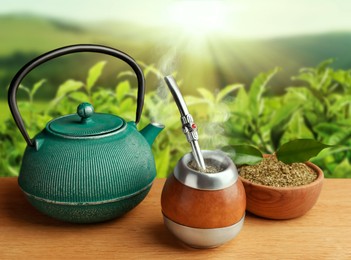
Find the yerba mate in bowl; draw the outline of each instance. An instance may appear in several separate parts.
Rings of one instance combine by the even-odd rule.
[[[321,191],[324,177],[322,170],[317,166],[310,162],[287,165],[277,161],[275,157],[271,155],[265,155],[264,160],[258,165],[239,167],[239,176],[245,188],[247,203],[246,209],[250,212],[258,216],[273,219],[290,219],[302,216],[310,210],[315,204]]]

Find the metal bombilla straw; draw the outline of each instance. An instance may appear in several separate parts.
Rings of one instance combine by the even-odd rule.
[[[164,78],[164,79],[167,84],[180,112],[183,132],[185,134],[188,141],[191,144],[193,156],[197,164],[199,169],[205,171],[206,167],[200,148],[198,142],[198,138],[197,127],[193,119],[188,110],[185,102],[181,93],[173,76],[169,75]]]

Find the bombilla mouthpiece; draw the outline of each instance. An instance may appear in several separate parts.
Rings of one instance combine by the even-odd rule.
[[[164,78],[170,90],[182,117],[183,117],[189,114],[189,112],[188,110],[184,99],[173,76],[169,75]]]
[[[185,135],[192,148],[192,152],[195,160],[199,168],[200,169],[205,170],[206,166],[199,146],[198,141],[198,136],[197,127],[193,119],[188,110],[185,102],[181,93],[173,76],[169,75],[164,78],[170,90],[180,112],[183,132]]]

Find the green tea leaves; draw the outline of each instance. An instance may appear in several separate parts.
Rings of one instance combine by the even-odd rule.
[[[87,79],[86,84],[86,88],[89,93],[91,89],[95,84],[98,79],[101,75],[103,69],[106,63],[106,61],[101,61],[97,63],[89,70]]]
[[[284,144],[280,147],[276,153],[277,158],[281,161],[288,164],[295,162],[306,162],[311,158],[317,155],[320,151],[331,146],[324,144],[312,139],[297,139]]]
[[[262,153],[256,148],[252,146],[248,145],[234,145],[232,146],[226,146],[222,148],[223,151],[228,154],[229,157],[233,160],[236,165],[253,165],[259,163],[262,159]]]
[[[299,139],[297,140],[291,141],[284,144],[280,147],[276,153],[278,160],[283,162],[289,164],[296,162],[306,162],[311,158],[317,155],[320,151],[331,146],[324,144],[319,142],[312,139]],[[235,145],[231,146],[226,146],[221,149],[226,152],[237,165],[254,165],[262,160],[262,153],[256,148],[252,146],[248,145]]]
[[[222,100],[232,92],[238,89],[243,87],[243,85],[241,84],[232,84],[227,86],[221,90],[219,92],[216,97],[216,103],[218,103],[222,101],[224,101]]]
[[[197,90],[201,95],[203,98],[211,102],[214,102],[215,98],[213,94],[208,90],[204,88],[198,88]]]
[[[42,85],[47,81],[44,79],[40,80],[39,82],[35,83],[33,87],[30,92],[31,99],[33,99],[34,96],[39,89],[40,87],[41,89]]]
[[[259,115],[262,111],[262,96],[266,89],[266,86],[271,78],[280,70],[276,68],[271,71],[267,73],[260,73],[254,80],[250,87],[249,93],[250,111],[253,117],[254,118],[258,118]]]
[[[158,173],[158,177],[163,178],[167,177],[170,172],[169,166],[170,158],[170,146],[166,146],[164,150],[162,151],[157,151],[155,159],[156,168]]]
[[[118,102],[121,102],[128,93],[129,95],[129,93],[131,89],[130,84],[128,80],[127,80],[120,82],[117,86],[115,92],[116,90],[116,97]]]
[[[80,81],[76,81],[71,79],[69,79],[59,86],[58,90],[56,94],[56,98],[61,98],[65,96],[71,92],[76,91],[83,87],[84,83]]]

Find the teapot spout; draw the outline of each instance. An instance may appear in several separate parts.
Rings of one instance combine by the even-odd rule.
[[[144,136],[144,137],[151,147],[155,139],[159,133],[163,130],[165,126],[161,124],[157,123],[150,123],[139,132]]]

